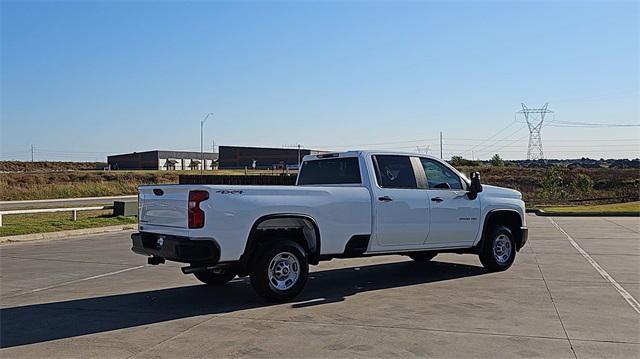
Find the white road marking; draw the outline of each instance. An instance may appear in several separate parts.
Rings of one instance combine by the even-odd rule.
[[[131,267],[116,271],[79,279],[60,283],[45,287],[35,289],[13,295],[8,297],[13,297],[28,294],[30,294],[46,290],[55,288],[86,281],[105,277],[114,275],[133,270],[143,268],[146,266],[144,264],[139,266]]]
[[[628,292],[611,276],[607,272],[585,251],[584,251],[570,235],[550,217],[547,217],[556,228],[564,234],[575,249],[598,271],[601,276],[612,284],[612,285],[627,302],[639,315],[640,313],[640,303]]]

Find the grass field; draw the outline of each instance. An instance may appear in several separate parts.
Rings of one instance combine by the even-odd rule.
[[[178,183],[178,176],[182,174],[198,175],[200,171],[71,171],[61,172],[13,173],[0,173],[0,200],[30,200],[64,198],[95,197],[106,196],[129,195],[137,194],[137,186],[147,184],[163,184]],[[219,170],[215,171],[204,171],[204,174],[225,175],[245,175],[245,170]],[[272,174],[272,171],[247,171],[248,175]]]
[[[589,213],[612,213],[633,212],[640,213],[640,201],[635,202],[619,203],[612,204],[598,205],[571,206],[541,207],[545,212],[554,213],[566,213],[570,212]]]
[[[482,183],[515,189],[521,192],[528,206],[555,205],[571,204],[571,200],[597,199],[610,198],[606,201],[596,200],[586,204],[595,204],[628,201],[638,201],[640,197],[640,172],[636,169],[620,169],[608,168],[586,169],[519,167],[518,166],[496,167],[483,165],[475,167],[463,167],[459,168],[465,175],[477,171],[481,173]],[[108,196],[137,194],[137,186],[144,184],[160,184],[177,183],[179,174],[198,175],[198,171],[60,171],[56,172],[12,173],[0,173],[0,200],[17,200]],[[204,172],[213,175],[245,175],[245,170],[218,170]],[[248,171],[248,175],[261,174],[271,174],[271,171]]]
[[[25,234],[52,232],[67,230],[100,227],[116,225],[134,224],[137,223],[137,217],[111,216],[112,210],[100,210],[96,211],[87,211],[77,212],[77,221],[72,221],[70,212],[45,213],[35,214],[13,215],[3,215],[3,224],[0,228],[0,237]]]

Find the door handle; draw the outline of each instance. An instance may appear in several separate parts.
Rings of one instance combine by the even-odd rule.
[[[379,202],[380,201],[387,202],[392,201],[392,198],[388,196],[380,196],[382,197],[378,197]]]
[[[435,197],[431,198],[431,201],[438,202],[442,202],[443,200],[442,198],[438,197]]]

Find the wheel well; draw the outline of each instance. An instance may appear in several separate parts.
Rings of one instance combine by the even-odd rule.
[[[318,228],[314,220],[308,216],[282,214],[284,215],[270,215],[262,217],[256,221],[252,227],[244,252],[240,259],[242,265],[246,268],[256,250],[265,243],[274,240],[280,240],[284,239],[291,240],[301,245],[307,253],[308,259],[310,264],[318,264],[320,251],[320,236]]]
[[[492,228],[497,225],[504,225],[508,227],[511,231],[515,238],[516,244],[516,248],[518,251],[521,247],[522,241],[522,233],[520,229],[522,225],[522,221],[520,216],[517,212],[509,210],[497,210],[489,213],[485,220],[485,224],[483,232],[483,241],[488,232],[488,230]]]

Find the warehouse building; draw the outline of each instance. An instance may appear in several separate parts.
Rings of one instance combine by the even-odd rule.
[[[218,153],[203,152],[204,162],[201,159],[201,152],[172,151],[154,150],[152,151],[138,152],[108,156],[107,160],[109,168],[113,170],[201,170],[204,164],[204,169],[209,170],[217,168]]]
[[[218,164],[220,169],[240,169],[245,168],[268,169],[275,169],[296,168],[298,164],[299,159],[301,160],[305,155],[322,153],[321,152],[308,149],[286,148],[243,147],[235,146],[219,146],[219,162]]]

